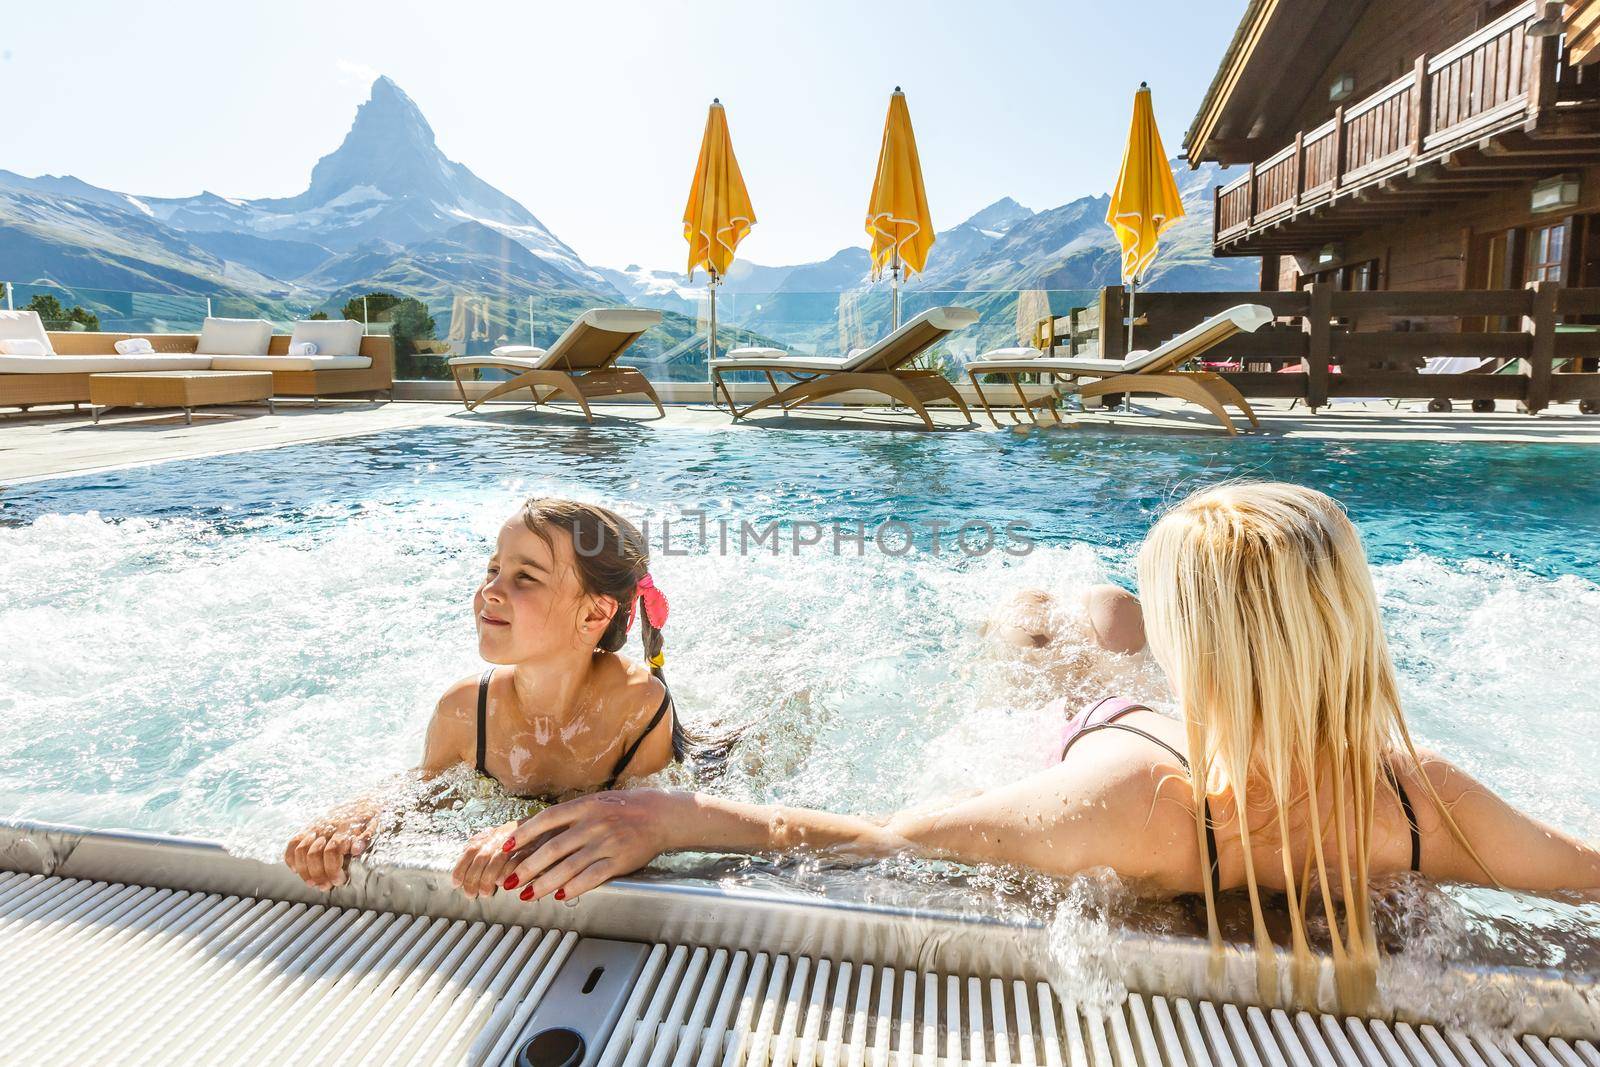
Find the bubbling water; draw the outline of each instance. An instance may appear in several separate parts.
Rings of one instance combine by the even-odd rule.
[[[54,515],[0,531],[0,644],[9,650],[0,679],[0,809],[18,817],[209,836],[241,845],[272,843],[322,808],[374,787],[418,759],[426,717],[448,682],[478,670],[469,601],[505,504],[370,506],[334,521],[264,524],[224,532],[207,522]],[[1064,638],[1052,655],[1088,654],[1073,622],[1074,592],[1108,575],[1107,551],[1080,544],[1041,548],[1024,558],[658,555],[653,571],[673,600],[667,667],[681,714],[713,729],[742,723],[748,735],[718,789],[732,796],[871,814],[1009,780],[1045,764],[1061,728],[1060,713],[1042,710],[1056,696],[1075,706],[1105,692],[1106,676],[1089,673],[1074,692],[1049,664],[998,652],[982,631],[995,607],[1025,588],[1058,593]],[[1521,805],[1578,836],[1599,837],[1600,786],[1577,739],[1597,736],[1581,697],[1600,688],[1600,664],[1579,652],[1600,643],[1600,588],[1570,575],[1546,580],[1509,567],[1414,558],[1376,571],[1413,729]],[[1111,678],[1158,703],[1164,690],[1147,663]]]
[[[525,802],[478,789],[464,770],[424,784],[411,775],[433,705],[449,683],[479,671],[469,600],[499,525],[528,492],[580,496],[637,516],[672,512],[673,500],[710,477],[690,462],[597,468],[576,448],[543,478],[443,476],[369,442],[358,479],[343,463],[321,463],[290,506],[199,506],[152,487],[147,512],[86,512],[65,489],[27,521],[0,525],[0,812],[11,817],[207,837],[259,859],[277,859],[288,836],[327,809],[363,794],[383,797],[387,822],[371,858],[449,867],[473,833],[526,812]],[[1092,583],[1128,578],[1132,543],[1167,490],[1144,490],[1135,507],[1064,503],[1068,489],[1121,494],[1194,474],[1166,454],[1142,458],[1167,475],[1076,470],[1080,480],[1027,496],[1050,535],[1028,556],[806,551],[657,554],[651,570],[673,603],[666,668],[681,716],[712,731],[740,727],[744,735],[714,792],[871,815],[1009,781],[1048,764],[1061,731],[1062,711],[1115,690],[1163,706],[1165,686],[1148,659],[1101,661],[1083,638],[1076,593]],[[1413,730],[1519,806],[1582,838],[1600,838],[1600,782],[1592,774],[1599,730],[1600,589],[1588,572],[1549,571],[1493,556],[1460,559],[1446,551],[1442,527],[1384,513],[1368,527],[1385,543],[1374,572]],[[878,517],[933,507],[954,484],[1010,493],[993,464],[961,465],[957,445],[850,444],[881,470],[899,464],[930,471],[924,497],[895,499],[816,460],[838,485],[805,488],[772,457],[742,457],[717,440],[719,489],[695,502],[717,514],[820,519],[847,510]],[[1100,991],[1107,932],[1131,896],[1103,881],[1048,883],[1020,874],[894,860],[870,868],[874,898],[1057,914],[1058,955],[1061,971]],[[1580,906],[1450,892],[1477,949],[1487,939],[1523,955],[1555,960],[1560,933],[1600,919]],[[864,875],[818,859],[782,864],[670,859],[667,869],[810,893]],[[985,634],[999,605],[1030,588],[1054,594],[1062,639],[1044,655],[1002,650]],[[1422,916],[1415,958],[1438,961],[1457,951],[1461,924],[1435,900],[1399,896],[1397,913]],[[682,768],[661,779],[687,785]]]

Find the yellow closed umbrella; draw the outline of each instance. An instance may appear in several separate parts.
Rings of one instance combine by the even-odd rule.
[[[697,268],[703,267],[709,275],[710,323],[707,360],[716,358],[716,289],[731,266],[737,246],[757,220],[733,150],[724,108],[716,98],[710,107],[696,169],[684,214],[684,235],[690,246],[688,273],[691,279]]]
[[[1138,282],[1156,256],[1161,235],[1186,214],[1154,117],[1150,89],[1142,82],[1136,96],[1131,126],[1120,173],[1107,210],[1106,220],[1116,234],[1122,250],[1122,277],[1131,284],[1129,308],[1129,345],[1131,349],[1133,324],[1133,301]]]
[[[891,270],[894,288],[892,327],[899,328],[899,286],[902,270],[907,275],[923,270],[935,236],[926,196],[915,138],[904,94],[897,85],[889,105],[876,174],[865,222],[874,279],[880,277],[886,266]]]

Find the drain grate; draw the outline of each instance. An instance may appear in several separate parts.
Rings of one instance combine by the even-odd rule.
[[[7,990],[7,1010],[0,1019],[0,1046],[5,1063],[74,1064],[112,1056],[128,1064],[510,1064],[531,1032],[536,1009],[568,960],[589,975],[592,953],[573,953],[582,940],[575,932],[71,878],[0,872],[0,987]],[[1451,1030],[1134,995],[1111,1013],[1083,1012],[1040,983],[928,973],[840,960],[678,945],[652,944],[608,1039],[592,1044],[587,1063],[615,1067],[710,1067],[730,1064],[901,1067],[1008,1064],[1059,1067],[1600,1067],[1600,1055],[1588,1041],[1535,1038],[1493,1044]]]

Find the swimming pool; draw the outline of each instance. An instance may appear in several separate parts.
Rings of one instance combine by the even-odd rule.
[[[452,424],[11,487],[0,502],[0,816],[216,838],[249,855],[276,856],[288,832],[341,797],[380,785],[419,755],[423,722],[446,683],[478,670],[469,598],[497,525],[531,492],[594,498],[653,523],[654,574],[673,602],[667,665],[680,709],[691,720],[751,723],[738,760],[716,788],[736,795],[870,812],[1007,779],[1039,765],[1059,726],[1037,708],[1052,694],[994,657],[978,630],[997,598],[1028,585],[1059,591],[1104,578],[1131,584],[1132,552],[1162,506],[1194,488],[1230,477],[1278,478],[1318,487],[1343,500],[1366,537],[1414,731],[1529,810],[1576,834],[1600,838],[1600,656],[1599,496],[1591,451],[1560,447],[1133,436],[1113,433],[911,435],[840,431],[519,426]],[[725,553],[683,509],[763,530],[768,523],[906,524],[917,544],[793,546],[793,537]],[[969,519],[1024,531],[1032,552],[964,554],[950,535]],[[469,808],[436,839],[433,823],[391,845],[443,860],[467,826],[494,814]],[[677,553],[661,553],[662,518]],[[929,527],[945,524],[936,553]]]

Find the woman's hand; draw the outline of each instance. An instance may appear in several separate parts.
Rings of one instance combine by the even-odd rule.
[[[470,839],[452,873],[451,884],[470,898],[492,895],[497,889],[514,889],[518,883],[507,878],[520,856],[505,847],[519,826],[518,822],[512,821],[480,832]]]
[[[309,885],[317,889],[328,890],[347,883],[346,859],[360,856],[366,850],[377,830],[378,813],[367,806],[331,815],[307,828],[289,841],[284,854],[284,863]]]
[[[633,872],[674,847],[667,832],[675,805],[683,795],[657,790],[639,789],[601,792],[555,805],[520,823],[501,846],[508,861],[515,864],[510,876],[523,886],[522,900],[535,900],[551,894],[558,900],[573,899],[610,879]],[[537,842],[537,847],[518,862],[519,855]]]

